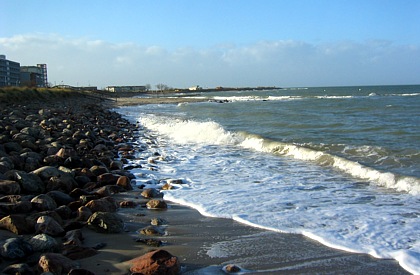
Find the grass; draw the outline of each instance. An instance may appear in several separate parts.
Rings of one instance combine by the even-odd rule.
[[[80,96],[86,94],[81,91],[76,91],[68,89],[50,88],[39,88],[17,87],[6,87],[4,88],[0,88],[0,103],[22,103],[30,101],[45,101],[61,99],[76,96]]]

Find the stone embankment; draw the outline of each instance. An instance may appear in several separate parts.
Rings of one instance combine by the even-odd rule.
[[[134,188],[138,188],[134,183],[134,175],[126,168],[132,159],[136,157],[135,141],[141,137],[135,126],[116,113],[108,110],[102,103],[104,99],[73,96],[62,100],[56,99],[51,102],[29,102],[9,104],[0,103],[0,261],[1,271],[5,274],[40,274],[44,272],[55,274],[94,274],[78,265],[77,260],[98,254],[108,244],[102,243],[89,247],[85,247],[81,229],[88,228],[101,234],[124,232],[124,222],[118,214],[118,209],[122,207],[136,207],[136,202],[124,200],[119,201],[112,196],[117,193],[128,192]],[[148,253],[130,261],[131,272],[139,274],[176,274],[180,272],[180,264],[177,258],[164,250],[158,250],[152,253]],[[149,207],[165,207],[166,205],[161,198],[154,198],[152,190],[145,190],[145,197],[149,196]]]

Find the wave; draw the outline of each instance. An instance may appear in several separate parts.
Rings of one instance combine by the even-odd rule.
[[[394,173],[378,170],[340,156],[335,155],[322,151],[293,144],[265,139],[257,135],[250,134],[245,132],[231,132],[226,130],[219,124],[213,121],[199,121],[171,118],[165,116],[147,115],[146,114],[141,116],[140,120],[143,125],[151,130],[167,136],[177,143],[183,144],[187,143],[201,146],[210,145],[223,145],[236,146],[262,152],[285,156],[300,160],[314,162],[319,165],[331,167],[354,177],[364,180],[381,187],[393,189],[415,195],[420,194],[420,179],[412,176],[399,175]]]

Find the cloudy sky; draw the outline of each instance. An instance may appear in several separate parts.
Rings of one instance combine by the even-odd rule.
[[[111,85],[155,85],[160,83],[173,87],[183,88],[195,85],[206,87],[227,86],[278,86],[282,87],[405,84],[420,84],[420,0],[295,0],[291,1],[275,0],[106,0],[0,0],[0,54],[5,54],[8,59],[27,65],[46,63],[48,67],[49,81],[53,84],[62,84],[105,87]]]

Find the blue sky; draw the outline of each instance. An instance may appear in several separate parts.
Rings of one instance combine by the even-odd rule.
[[[155,1],[125,0],[120,1],[40,0],[0,0],[0,53],[24,65],[40,63],[48,63],[49,81],[56,84],[109,86],[107,85],[138,85],[162,83],[174,87],[184,87],[199,85],[206,87],[225,86],[324,86],[347,85],[402,84],[420,83],[420,0],[296,0],[292,1],[272,0],[205,0]]]

